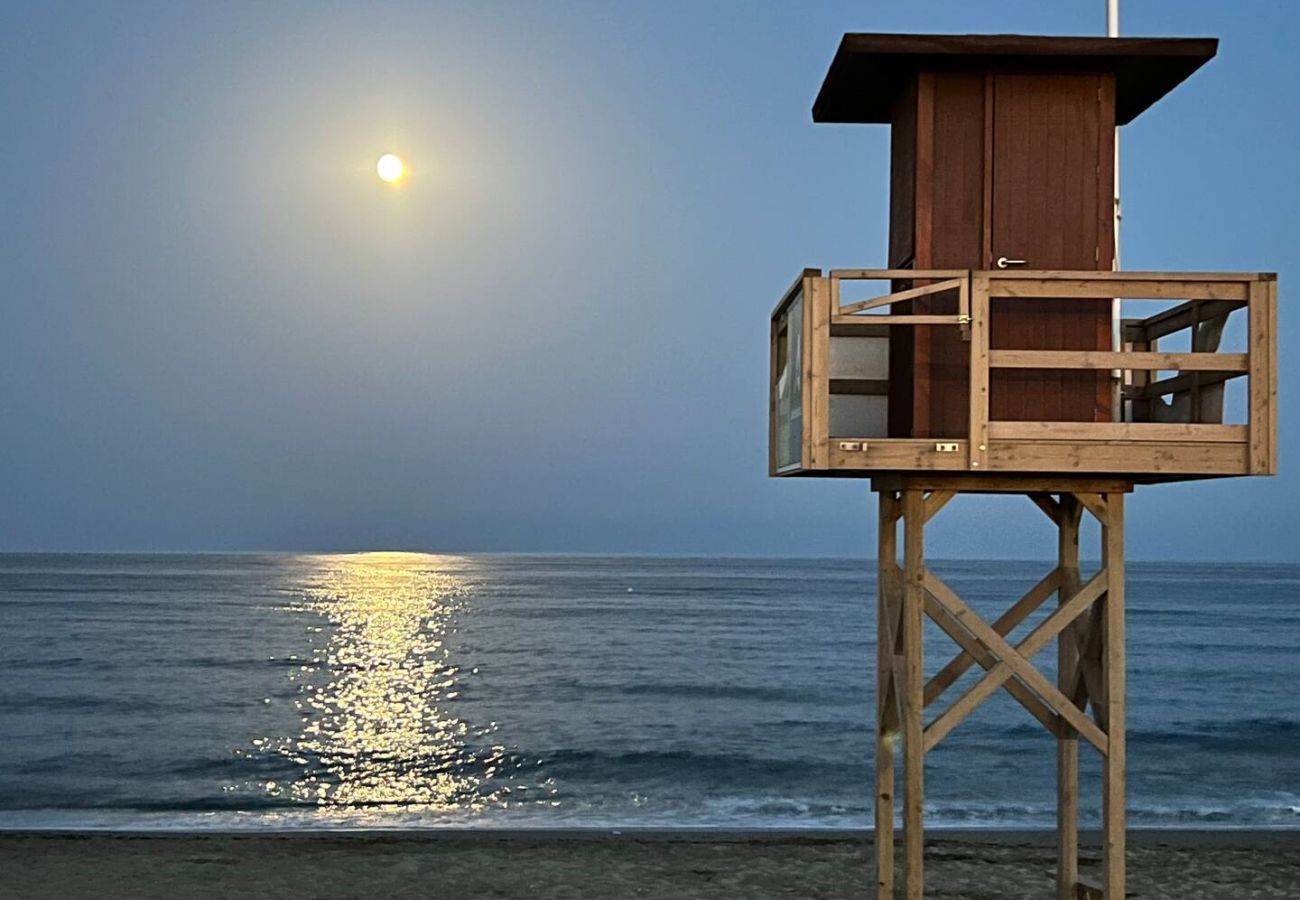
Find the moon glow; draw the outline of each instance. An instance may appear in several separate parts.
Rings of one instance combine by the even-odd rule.
[[[379,178],[386,183],[395,184],[405,177],[407,170],[405,165],[401,158],[391,153],[386,153],[379,158],[376,164],[376,171]]]

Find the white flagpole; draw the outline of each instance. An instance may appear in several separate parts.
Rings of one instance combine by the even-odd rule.
[[[1120,270],[1120,229],[1122,216],[1120,190],[1120,136],[1119,129],[1115,127],[1114,138],[1113,182],[1113,247],[1112,270]],[[1121,299],[1115,298],[1112,302],[1112,349],[1116,351],[1122,350]],[[1107,0],[1107,37],[1114,38],[1119,37],[1119,0]],[[1115,407],[1120,421],[1124,420],[1121,381],[1123,374],[1120,369],[1112,372],[1115,383],[1114,397]]]

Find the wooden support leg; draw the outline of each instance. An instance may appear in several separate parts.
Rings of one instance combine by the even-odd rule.
[[[892,677],[894,646],[887,623],[892,620],[892,610],[897,602],[894,569],[897,563],[897,495],[893,492],[880,492],[879,497],[877,572],[878,599],[877,620],[875,782],[876,900],[892,900],[894,879],[894,808],[893,799],[895,782],[893,738],[897,727],[889,724],[894,703]]]
[[[1125,626],[1124,493],[1115,492],[1106,494],[1107,515],[1103,528],[1103,562],[1108,574],[1108,588],[1105,599],[1103,628],[1104,677],[1107,712],[1108,751],[1103,762],[1103,851],[1104,889],[1106,900],[1125,900],[1126,793],[1125,710],[1126,696]]]
[[[923,536],[925,519],[925,499],[922,490],[909,488],[902,491],[902,514],[904,525],[904,562],[902,626],[904,683],[902,687],[904,715],[903,728],[904,774],[904,883],[906,900],[923,900],[923,857],[924,705],[923,628],[925,585]]]
[[[1078,880],[1078,732],[1063,722],[1057,742],[1057,758],[1058,900],[1076,900],[1075,886]],[[1081,583],[1079,568],[1079,535],[1082,507],[1071,494],[1062,494],[1058,510],[1058,567],[1060,578],[1058,593],[1059,604],[1063,605],[1080,590]],[[1058,686],[1068,697],[1072,693],[1078,660],[1076,626],[1072,624],[1058,636]]]

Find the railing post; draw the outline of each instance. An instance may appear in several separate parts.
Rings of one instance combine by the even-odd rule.
[[[808,469],[829,469],[829,373],[830,327],[832,304],[838,302],[831,289],[832,279],[821,277],[809,277],[805,283],[806,322],[808,334],[806,363],[807,369],[806,396],[807,410],[804,419],[806,438]]]
[[[1276,338],[1275,323],[1276,281],[1255,280],[1249,286],[1247,316],[1248,338],[1248,380],[1249,402],[1248,407],[1249,473],[1254,474],[1269,474],[1276,471],[1276,372],[1273,359]]]
[[[970,345],[969,400],[970,414],[968,440],[969,446],[968,465],[972,471],[981,471],[987,469],[989,402],[989,278],[977,273],[968,273]]]

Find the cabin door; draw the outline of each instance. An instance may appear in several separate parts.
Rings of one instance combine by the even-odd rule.
[[[988,268],[1110,270],[1113,256],[1112,229],[1113,126],[1102,124],[1113,122],[1113,76],[1090,73],[1076,74],[992,73],[991,154],[985,154],[991,191],[985,244]],[[1053,370],[994,371],[990,389],[991,417],[996,420],[1110,421],[1110,374]],[[995,301],[990,328],[991,346],[1000,349],[1110,349],[1110,308],[1104,300],[1004,299]]]

